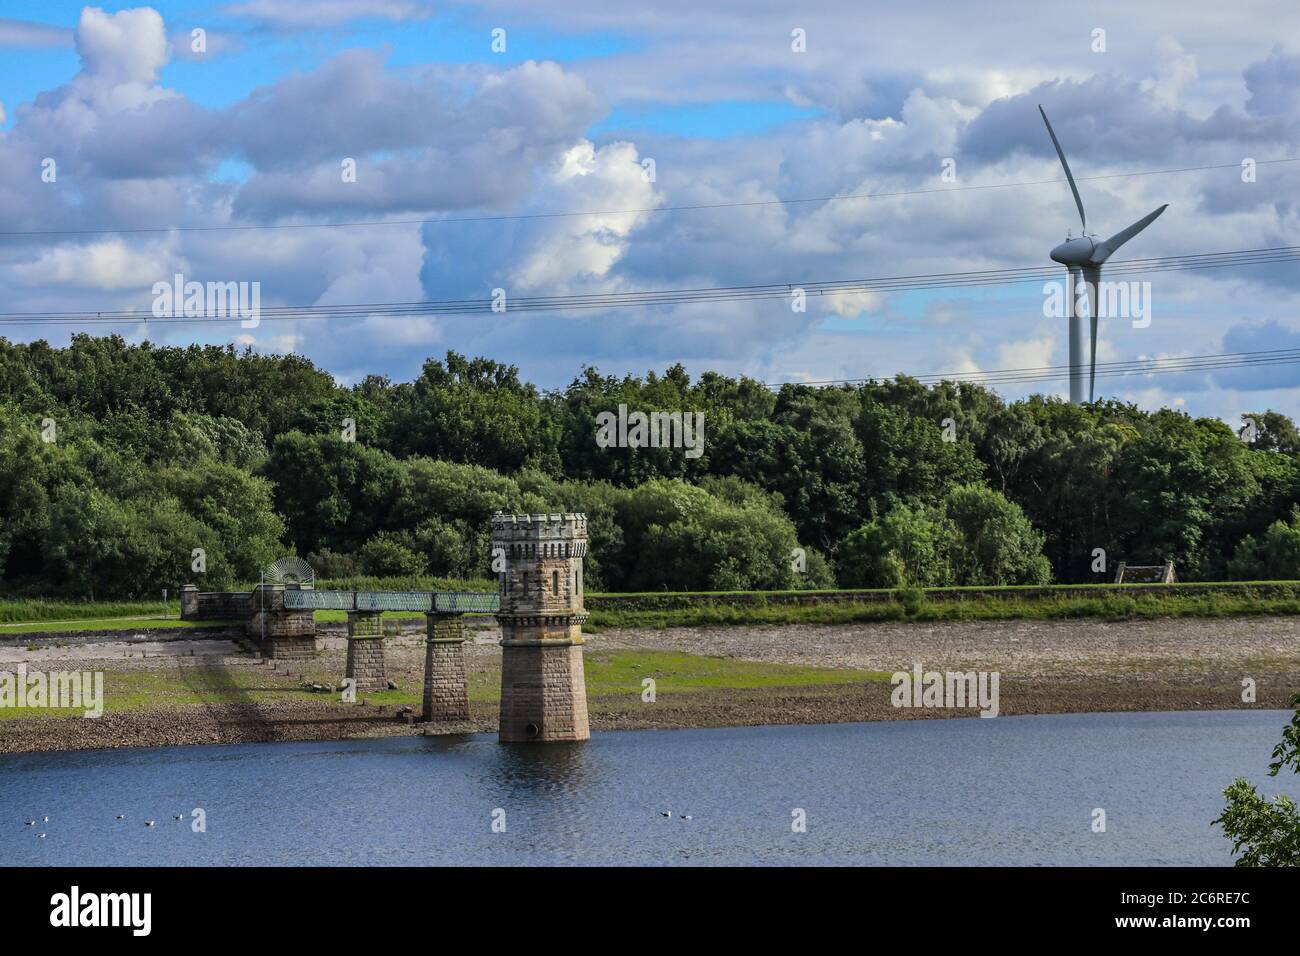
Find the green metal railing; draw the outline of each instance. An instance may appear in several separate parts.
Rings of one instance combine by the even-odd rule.
[[[417,611],[455,614],[466,613],[494,613],[500,610],[500,594],[480,592],[379,592],[300,589],[286,589],[283,596],[285,609],[304,610],[390,611]]]
[[[468,592],[435,592],[435,611],[442,613],[497,613],[500,609],[500,593]]]

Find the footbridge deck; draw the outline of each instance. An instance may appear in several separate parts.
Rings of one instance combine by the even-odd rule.
[[[297,589],[286,589],[283,596],[284,608],[295,610],[337,610],[379,612],[388,611],[418,611],[447,614],[492,614],[500,611],[500,595],[494,592],[385,592]]]

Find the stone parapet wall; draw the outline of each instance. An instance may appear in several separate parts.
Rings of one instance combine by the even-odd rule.
[[[246,592],[205,592],[191,586],[184,586],[181,592],[181,620],[246,620],[251,613],[250,593]]]

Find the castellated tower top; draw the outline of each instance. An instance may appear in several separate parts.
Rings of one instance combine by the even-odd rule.
[[[587,553],[587,520],[585,514],[563,514],[509,515],[499,512],[492,518],[492,547],[503,549],[508,560],[535,560],[545,558],[581,559]]]
[[[545,540],[581,540],[587,537],[587,518],[585,514],[564,513],[515,515],[498,512],[492,518],[492,537],[496,540],[536,541]]]

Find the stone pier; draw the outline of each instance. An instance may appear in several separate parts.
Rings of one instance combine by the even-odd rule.
[[[348,631],[347,635],[346,676],[354,681],[354,687],[357,692],[371,692],[387,690],[387,684],[383,640],[382,611],[348,611],[347,616]]]
[[[246,626],[246,633],[259,642],[261,653],[271,659],[301,660],[314,658],[317,652],[314,611],[289,609],[284,606],[285,584],[257,585],[250,594],[249,603],[251,613]]]
[[[182,585],[180,596],[181,620],[193,620],[199,617],[199,592],[197,586],[192,584]]]
[[[427,612],[425,676],[422,717],[426,721],[466,721],[470,719],[464,652],[464,638],[461,614]]]
[[[583,603],[582,565],[587,546],[586,516],[577,514],[522,515],[497,514],[493,519],[492,546],[504,550],[506,570],[500,574],[500,620],[503,650],[499,740],[503,743],[528,742],[582,741],[589,738],[581,625],[587,618]]]

